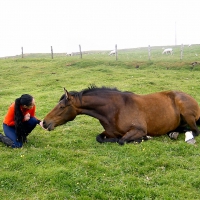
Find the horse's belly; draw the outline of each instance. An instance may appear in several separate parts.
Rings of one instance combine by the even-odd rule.
[[[156,136],[163,135],[177,128],[180,124],[180,113],[176,110],[169,106],[168,109],[168,110],[163,109],[163,112],[157,112],[152,118],[152,115],[147,115],[146,118],[147,130],[147,134],[151,136]]]
[[[162,119],[156,120],[150,123],[147,123],[147,135],[152,136],[158,136],[163,135],[171,131],[176,129],[179,126],[180,122],[180,117],[173,117],[173,116],[166,119]]]
[[[154,99],[156,98],[150,98],[143,100],[139,103],[140,98],[136,103],[136,100],[132,107],[124,108],[121,112],[118,118],[118,127],[123,133],[135,128],[135,129],[139,129],[148,134],[146,135],[153,136],[158,136],[163,135],[175,129],[179,126],[180,122],[180,113],[178,109],[171,102],[168,98],[166,99],[161,96],[161,97]]]

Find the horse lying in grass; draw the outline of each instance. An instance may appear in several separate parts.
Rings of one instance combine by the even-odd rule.
[[[116,89],[103,87],[99,88],[94,86],[79,92],[69,92],[64,89],[65,92],[60,99],[59,103],[45,116],[43,123],[44,128],[50,131],[54,129],[55,127],[66,123],[75,119],[76,116],[82,114],[88,115],[98,119],[104,129],[104,131],[96,137],[97,141],[101,143],[108,142],[117,142],[122,145],[126,142],[140,141],[142,139],[147,139],[147,136],[160,136],[168,133],[186,125],[189,126],[194,136],[200,135],[196,123],[200,116],[200,109],[196,100],[188,94],[178,91],[164,91],[156,93],[144,95],[140,95],[129,92],[122,92]]]

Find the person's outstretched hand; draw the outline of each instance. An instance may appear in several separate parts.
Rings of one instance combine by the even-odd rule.
[[[48,130],[43,127],[43,121],[40,121],[39,125],[45,130]]]

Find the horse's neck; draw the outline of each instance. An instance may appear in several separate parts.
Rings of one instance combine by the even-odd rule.
[[[98,119],[102,118],[104,115],[103,108],[106,104],[106,99],[104,100],[105,99],[100,99],[95,96],[85,96],[87,97],[83,97],[81,102],[77,105],[77,109],[79,113],[79,114],[83,114],[88,115],[94,117]]]

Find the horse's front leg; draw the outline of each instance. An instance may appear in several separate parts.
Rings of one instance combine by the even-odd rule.
[[[111,138],[107,137],[107,134],[105,130],[104,132],[103,132],[100,134],[96,136],[96,140],[100,143],[111,142],[111,143],[115,143],[119,141],[119,139],[117,138]]]
[[[96,141],[100,143],[104,143],[105,141],[104,142],[105,136],[104,132],[96,136]]]
[[[147,136],[147,133],[145,129],[140,128],[138,129],[132,129],[126,133],[123,137],[119,139],[118,143],[121,145],[124,145],[125,142],[129,143],[130,142],[136,141],[137,142],[141,142],[144,137],[146,140]]]

